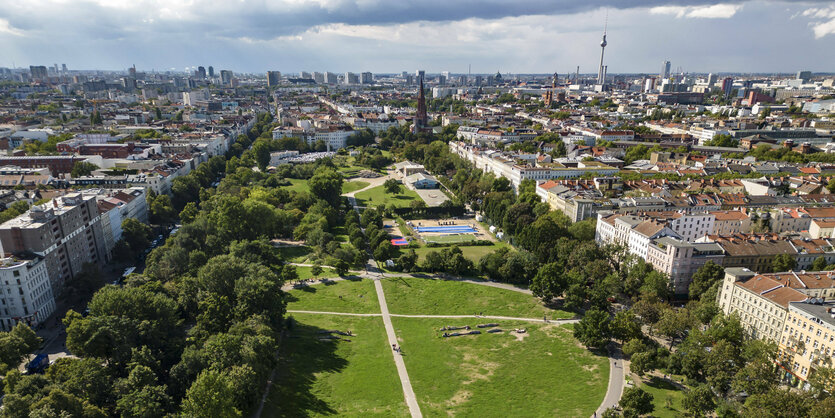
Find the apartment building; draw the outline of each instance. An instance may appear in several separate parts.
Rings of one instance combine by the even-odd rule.
[[[539,182],[536,188],[536,193],[544,202],[548,203],[551,209],[563,212],[567,216],[574,222],[578,222],[588,218],[593,218],[597,216],[598,210],[610,209],[612,205],[608,205],[604,200],[603,195],[596,189],[585,190],[579,191],[549,180],[544,182]]]
[[[34,327],[50,316],[55,311],[55,303],[45,262],[42,257],[32,254],[12,257],[7,257],[0,259],[0,299],[0,330],[9,331],[20,321]]]
[[[751,233],[751,222],[750,218],[745,212],[737,210],[733,211],[725,211],[714,211],[709,213],[714,216],[713,229],[709,234],[718,235],[731,235],[741,233]]]
[[[789,303],[787,315],[782,334],[778,344],[779,350],[778,361],[785,370],[798,379],[798,385],[808,389],[807,382],[819,367],[824,366],[831,367],[835,358],[835,304],[816,300]]]
[[[101,224],[105,245],[105,261],[110,261],[112,252],[116,244],[122,237],[122,224],[125,219],[132,218],[144,223],[148,223],[148,211],[145,188],[136,187],[117,191],[104,194],[99,190],[84,191],[97,197],[96,203],[100,214]]]
[[[661,237],[651,241],[647,248],[646,261],[651,264],[655,270],[668,275],[674,294],[679,297],[687,297],[689,290],[689,286],[692,281],[692,275],[701,267],[709,261],[721,265],[724,251],[717,243],[692,243],[672,237]]]
[[[520,141],[520,137],[517,133],[509,132],[499,129],[492,129],[466,126],[462,126],[457,129],[456,137],[472,144],[492,144],[516,142]]]
[[[66,280],[70,279],[80,272],[84,263],[102,263],[106,258],[106,250],[104,233],[101,224],[101,218],[96,203],[96,197],[79,193],[72,193],[52,200],[44,205],[34,206],[25,213],[0,225],[0,240],[4,257],[20,254],[32,253],[43,257],[53,294],[59,294]]]
[[[752,338],[759,338],[779,342],[782,335],[788,312],[789,303],[806,301],[808,297],[804,294],[781,283],[766,275],[759,275],[748,269],[742,268],[726,268],[724,278],[717,296],[717,302],[720,308],[726,315],[737,314],[743,327]]]
[[[286,137],[294,137],[303,139],[311,146],[315,145],[318,141],[322,141],[327,147],[328,151],[334,150],[345,147],[347,139],[356,132],[352,129],[347,127],[332,126],[321,128],[312,128],[306,129],[299,127],[277,127],[272,131],[273,139],[278,139]]]
[[[523,180],[528,179],[536,181],[565,178],[577,178],[590,173],[603,176],[610,176],[618,173],[618,169],[595,161],[587,162],[582,162],[576,167],[567,167],[558,163],[537,163],[535,155],[528,155],[532,159],[524,163],[517,162],[524,156],[507,155],[499,151],[484,149],[461,142],[453,141],[449,143],[450,151],[471,162],[477,168],[500,177],[504,177],[508,179],[515,190]]]
[[[688,213],[682,210],[677,211],[649,212],[642,214],[643,217],[662,223],[681,236],[683,240],[690,241],[694,241],[707,235],[711,234],[714,228],[715,216],[709,212],[695,213]]]

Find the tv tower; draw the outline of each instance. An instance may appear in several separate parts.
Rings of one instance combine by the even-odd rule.
[[[607,45],[606,35],[607,33],[608,10],[606,14],[606,19],[604,25],[604,31],[602,39],[600,43],[601,49],[601,55],[597,83],[601,85],[605,83],[605,75],[603,61],[604,63],[604,58],[605,48]]]

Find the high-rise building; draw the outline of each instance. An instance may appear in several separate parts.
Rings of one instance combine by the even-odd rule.
[[[662,68],[660,73],[659,74],[660,78],[662,79],[666,79],[670,76],[671,66],[671,62],[667,60],[664,60],[662,64]]]
[[[300,78],[305,79],[313,79],[312,74],[308,72],[302,71],[300,74]]]
[[[213,78],[215,75],[213,66],[209,66],[208,69],[208,76],[209,78]]]
[[[107,257],[105,243],[95,196],[78,193],[71,193],[55,199],[46,204],[33,206],[29,211],[0,225],[0,240],[5,257],[20,253],[33,253],[43,256],[46,265],[53,293],[60,293],[65,281],[81,272],[83,264],[104,262]]]
[[[220,74],[221,76],[221,80],[222,84],[227,85],[231,85],[231,80],[232,82],[233,75],[232,71],[228,70],[221,70]]]
[[[68,71],[67,65],[66,64],[62,64],[62,71],[63,73],[67,73]]]
[[[733,90],[733,78],[727,77],[723,79],[721,87],[725,97],[730,97]]]
[[[313,74],[313,78],[316,83],[320,84],[324,84],[325,82],[325,77],[323,73],[319,72],[314,72]]]
[[[207,74],[206,75],[206,71],[205,67],[201,66],[199,66],[197,70],[196,75],[198,79],[205,79]]]
[[[35,80],[39,80],[43,81],[48,79],[48,71],[46,66],[30,66],[30,72],[31,78]]]
[[[805,83],[807,82],[811,79],[812,75],[811,71],[798,71],[795,79],[802,80],[804,84]]]
[[[129,76],[135,79],[136,77],[136,69],[134,64],[133,66],[128,69]]]
[[[278,71],[268,71],[267,74],[267,81],[268,87],[274,87],[278,85],[280,81],[281,75],[282,74]]]
[[[123,86],[124,91],[129,92],[133,92],[136,88],[136,79],[131,77],[123,77],[121,80],[122,88]]]
[[[338,78],[336,74],[330,72],[326,72],[325,75],[325,83],[328,84],[337,84],[338,82]]]
[[[713,74],[714,73],[709,73],[708,75],[707,82],[708,86],[711,86],[715,84],[717,80],[717,75]]]
[[[372,84],[373,82],[373,74],[370,72],[364,72],[362,73],[361,74],[361,84]]]
[[[343,80],[344,84],[348,85],[352,85],[359,84],[359,77],[355,74],[351,72],[346,72]]]

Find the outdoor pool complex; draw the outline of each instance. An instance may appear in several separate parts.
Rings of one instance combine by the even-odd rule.
[[[448,226],[428,226],[424,227],[420,226],[414,228],[419,233],[476,233],[477,231],[473,227],[465,225],[457,226],[452,225]]]

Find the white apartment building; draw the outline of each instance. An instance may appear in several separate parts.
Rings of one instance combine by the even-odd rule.
[[[320,140],[324,142],[328,151],[346,147],[347,138],[355,133],[354,129],[339,127],[331,127],[319,128],[311,127],[307,129],[296,127],[278,127],[273,130],[273,139],[279,139],[285,137],[296,137],[304,139],[310,146],[315,145]]]
[[[794,208],[781,208],[757,215],[761,218],[770,217],[769,226],[770,224],[770,231],[776,233],[808,231],[812,220],[812,218],[805,211]]]
[[[721,310],[727,315],[735,313],[739,316],[741,324],[751,337],[765,339],[775,342],[779,342],[785,324],[789,302],[801,302],[807,299],[806,295],[771,278],[764,275],[759,275],[745,268],[726,268],[726,273],[717,296],[717,301]]]
[[[611,244],[624,245],[630,253],[638,256],[646,260],[649,245],[652,240],[663,237],[681,238],[678,234],[663,224],[636,216],[623,214],[614,214],[610,211],[602,211],[598,214],[598,221],[596,225],[596,235],[595,239],[600,245]]]
[[[457,129],[456,137],[472,144],[483,143],[502,143],[517,142],[521,139],[518,134],[497,129],[492,129],[464,126],[462,126]]]
[[[689,133],[691,135],[698,139],[698,145],[704,145],[708,141],[712,140],[716,135],[726,135],[730,134],[730,131],[726,130],[715,129],[695,126],[690,128]]]
[[[653,212],[647,213],[645,217],[663,223],[686,241],[692,242],[712,233],[714,226],[715,216],[709,212],[691,213],[680,210],[672,213],[668,212]]]
[[[0,259],[0,319],[0,330],[9,331],[19,322],[23,321],[31,326],[36,326],[50,316],[55,311],[55,303],[45,261],[42,257],[35,256],[30,259],[11,257]]]
[[[328,151],[344,148],[346,145],[347,138],[354,134],[353,129],[328,128],[330,129],[316,129],[314,133],[311,137],[308,137],[308,144],[313,145],[322,140],[326,145]]]
[[[563,178],[576,178],[588,173],[592,173],[602,176],[609,176],[617,173],[619,169],[597,162],[585,162],[576,167],[565,167],[558,163],[551,163],[544,166],[534,166],[517,164],[515,160],[498,151],[479,148],[462,142],[449,142],[450,151],[473,163],[475,167],[482,170],[486,173],[491,173],[499,177],[504,177],[509,180],[513,188],[517,189],[522,180],[529,179],[539,181]]]

